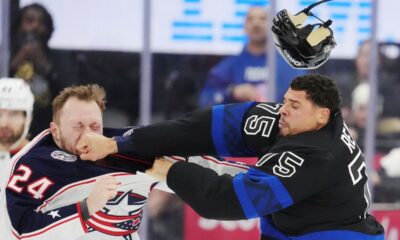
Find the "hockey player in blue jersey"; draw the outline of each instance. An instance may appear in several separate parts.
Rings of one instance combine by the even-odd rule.
[[[329,240],[384,240],[384,230],[374,217],[368,214],[370,199],[363,155],[357,144],[351,136],[339,110],[340,99],[339,92],[333,80],[321,75],[306,75],[294,79],[286,93],[283,105],[279,104],[248,102],[250,103],[215,106],[210,109],[199,110],[186,118],[159,123],[136,129],[130,136],[109,138],[93,134],[83,136],[77,146],[81,153],[81,159],[94,160],[119,151],[133,150],[145,156],[170,155],[174,154],[183,155],[212,154],[220,156],[255,156],[259,158],[257,164],[246,172],[233,177],[225,175],[219,176],[209,170],[190,163],[180,162],[173,164],[163,161],[156,161],[151,172],[156,176],[164,176],[169,187],[201,215],[208,218],[229,220],[261,218],[261,239],[302,240],[320,239]]]

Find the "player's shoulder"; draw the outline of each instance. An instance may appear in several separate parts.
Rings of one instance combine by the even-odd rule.
[[[59,149],[53,140],[51,133],[49,128],[38,135],[15,155],[13,156],[12,160],[14,165],[21,164],[30,165],[34,165],[41,161],[49,158],[52,154],[52,152],[59,150]]]
[[[282,105],[281,103],[271,102],[259,102],[253,105],[253,109],[256,109],[260,111],[258,112],[268,113],[275,116],[280,116],[280,112],[279,112]]]
[[[315,132],[311,132],[306,134],[301,134],[290,136],[280,138],[276,143],[271,150],[273,152],[292,152],[305,157],[310,158],[330,159],[334,159],[334,155],[331,150],[332,149],[330,143],[329,138],[327,138],[322,134]]]

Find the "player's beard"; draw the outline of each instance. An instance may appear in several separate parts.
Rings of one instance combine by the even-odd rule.
[[[63,150],[69,153],[76,155],[78,155],[78,154],[74,148],[70,148],[67,143],[68,142],[64,139],[66,139],[61,132],[60,130],[59,135],[59,142],[60,146],[59,147]]]
[[[9,147],[11,146],[20,139],[23,133],[24,129],[24,125],[23,124],[20,128],[15,131],[12,128],[8,127],[1,127],[0,130],[0,144],[5,147]]]

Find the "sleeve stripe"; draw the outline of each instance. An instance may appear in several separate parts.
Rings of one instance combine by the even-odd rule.
[[[212,135],[214,146],[218,156],[229,156],[227,147],[226,146],[225,140],[223,137],[223,121],[224,105],[217,105],[219,106],[214,106],[212,112]]]
[[[292,205],[293,204],[293,200],[291,196],[288,192],[285,187],[279,179],[279,178],[273,175],[271,175],[265,172],[263,172],[255,168],[250,168],[248,172],[248,173],[252,175],[256,175],[266,177],[268,177],[268,181],[269,185],[274,193],[274,195],[282,207],[283,208],[285,208]]]
[[[270,186],[279,202],[281,204],[282,208],[285,208],[293,204],[293,200],[292,198],[280,180],[275,176],[269,175],[271,176],[270,181],[271,179]]]
[[[249,154],[247,149],[244,145],[242,137],[242,126],[244,117],[249,108],[256,104],[256,102],[246,102],[246,103],[223,105],[217,105],[212,108],[212,137],[215,150],[218,156],[226,157],[231,156],[246,156]],[[233,145],[239,147],[232,150],[232,146],[229,151],[229,147]]]
[[[242,207],[244,213],[247,219],[258,217],[260,217],[252,202],[251,202],[250,198],[246,197],[248,196],[247,190],[246,192],[243,177],[243,173],[240,173],[234,177],[233,180],[233,185],[237,196],[241,196],[243,197],[238,197],[238,199]]]
[[[249,175],[254,176],[251,178],[258,178],[258,180],[263,182],[269,186],[271,190],[261,194],[271,194],[280,206],[280,209],[285,208],[293,204],[293,200],[289,193],[279,179],[275,176],[265,173],[253,168],[249,168],[251,169],[245,175],[241,173],[237,175],[233,178],[233,183],[236,194],[242,207],[244,213],[247,218],[261,217],[261,215],[264,215],[265,211],[270,213],[277,210],[277,209],[274,210],[272,205],[270,206],[263,206],[262,209],[257,209],[257,208],[252,201],[247,188],[245,185],[245,181],[244,177]]]

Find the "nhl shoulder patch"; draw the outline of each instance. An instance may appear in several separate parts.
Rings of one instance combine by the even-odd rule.
[[[51,157],[55,159],[67,162],[73,162],[77,160],[77,156],[66,152],[64,151],[58,150],[56,150],[51,153]]]

